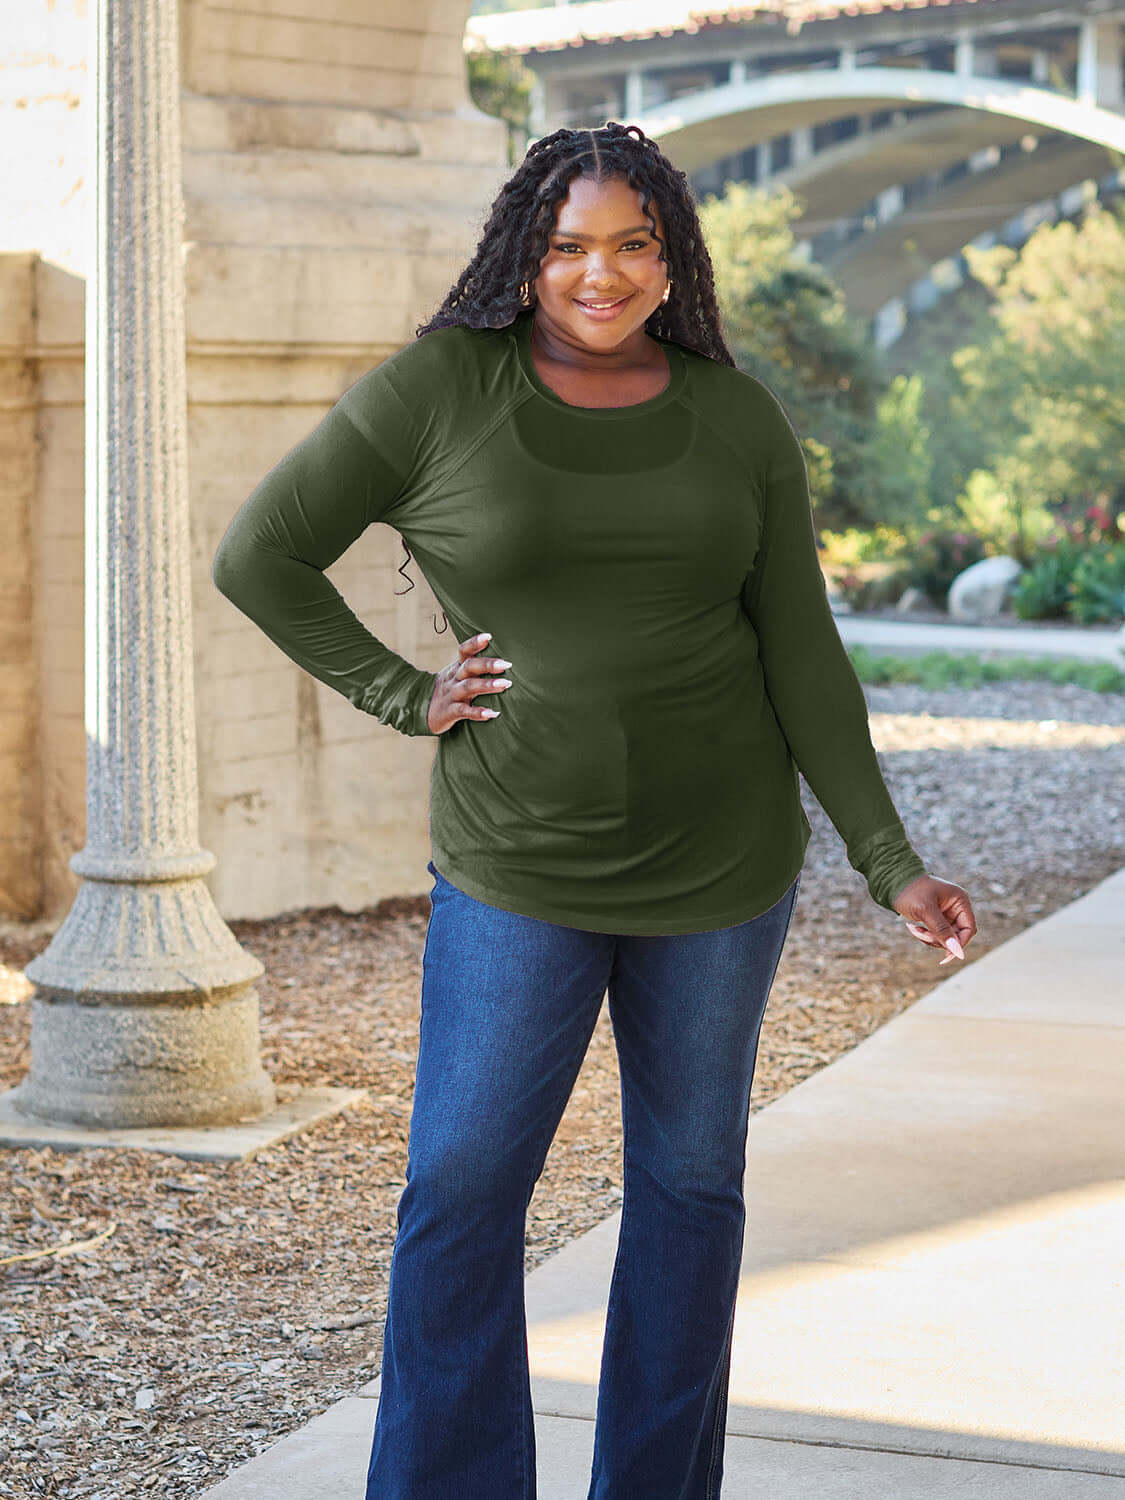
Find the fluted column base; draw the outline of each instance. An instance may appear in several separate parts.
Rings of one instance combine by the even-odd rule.
[[[140,880],[100,879],[87,874],[71,909],[48,948],[25,968],[33,984],[31,1070],[8,1098],[17,1112],[51,1123],[120,1128],[153,1125],[224,1125],[259,1117],[276,1107],[276,1089],[259,1060],[259,1008],[255,982],[264,972],[262,964],[240,946],[219,915],[202,878]]]

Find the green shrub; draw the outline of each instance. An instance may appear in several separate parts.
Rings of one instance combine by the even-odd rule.
[[[969,687],[988,681],[1027,679],[1044,679],[1059,683],[1070,682],[1100,692],[1125,693],[1125,673],[1109,661],[1094,661],[1075,658],[1039,658],[1013,655],[996,658],[934,651],[914,656],[884,654],[876,655],[865,646],[849,647],[847,653],[860,681],[872,684],[903,682],[917,683],[928,688]]]
[[[1013,601],[1017,614],[1024,619],[1069,619],[1079,623],[1111,623],[1125,619],[1125,545],[1115,541],[1116,531],[1100,525],[1100,513],[1090,510],[1085,523],[1072,523],[1044,543],[1014,588]],[[1099,518],[1091,528],[1091,518]]]
[[[885,565],[869,565],[856,569],[847,570],[836,575],[833,581],[833,590],[854,610],[859,612],[879,610],[892,607],[900,597],[904,587],[900,572]]]
[[[957,575],[986,555],[981,539],[965,531],[947,531],[935,529],[920,533],[904,551],[905,567],[900,571],[899,580],[902,587],[913,586],[918,588],[939,608],[945,608],[949,589]]]
[[[1068,611],[1072,618],[1082,623],[1115,622],[1125,618],[1125,546],[1111,545],[1093,546],[1080,556],[1073,571]]]
[[[1066,535],[1049,539],[1015,584],[1012,595],[1013,608],[1021,619],[1042,619],[1065,618],[1072,591],[1073,578],[1081,555],[1081,549]]]
[[[902,533],[890,526],[880,523],[871,528],[848,527],[843,533],[820,527],[819,535],[823,545],[820,554],[823,564],[834,569],[851,569],[859,564],[884,560],[896,557],[906,543]]]

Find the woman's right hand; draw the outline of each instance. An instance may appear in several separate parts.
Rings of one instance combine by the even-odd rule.
[[[499,715],[499,710],[474,704],[470,700],[481,693],[501,693],[513,684],[508,680],[492,674],[508,670],[514,664],[498,658],[482,658],[478,654],[490,640],[490,633],[482,633],[458,645],[458,659],[438,672],[427,714],[428,727],[434,734],[441,734],[463,719],[490,719]]]

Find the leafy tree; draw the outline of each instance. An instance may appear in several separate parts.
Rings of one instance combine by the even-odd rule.
[[[927,436],[918,416],[920,389],[908,383],[889,387],[884,365],[862,321],[849,314],[842,291],[820,265],[806,258],[790,226],[802,211],[797,197],[786,186],[763,188],[732,182],[721,198],[711,194],[700,204],[700,215],[713,263],[727,340],[740,367],[762,379],[781,398],[803,439],[819,521],[826,526],[873,525],[892,511],[899,516],[924,502],[928,469]]]
[[[972,434],[979,455],[978,467],[990,470],[1016,509],[1029,513],[1048,505],[1105,506],[1114,517],[1125,508],[1125,474],[1120,457],[1125,448],[1125,222],[1119,214],[1093,204],[1079,224],[1040,225],[1018,253],[1005,246],[965,251],[973,275],[994,292],[994,337],[959,349],[951,360],[961,383],[950,402],[952,418]]]
[[[530,94],[533,76],[523,65],[518,56],[481,50],[467,54],[466,62],[470,99],[483,112],[505,120],[508,127],[508,164],[514,166],[526,150],[530,104]]]
[[[933,462],[930,432],[922,417],[923,377],[919,371],[909,376],[896,374],[877,405],[875,428],[868,452],[873,482],[878,481],[877,502],[881,521],[908,531],[919,519],[930,491]]]

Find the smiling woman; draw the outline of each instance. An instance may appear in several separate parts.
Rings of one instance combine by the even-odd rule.
[[[601,182],[577,176],[559,210],[556,227],[550,232],[548,253],[540,263],[534,286],[537,303],[531,346],[540,376],[564,399],[578,406],[624,406],[657,394],[669,381],[669,361],[657,342],[646,334],[645,325],[655,309],[666,304],[672,287],[662,257],[662,225],[658,208],[652,207],[654,225],[633,223],[639,198],[636,190],[620,177]]]
[[[710,263],[686,180],[639,129],[611,123],[594,132],[561,131],[537,141],[498,198],[473,258],[419,338],[362,376],[244,503],[215,557],[214,582],[302,667],[399,732],[437,737],[431,784],[432,887],[407,1185],[399,1204],[378,1412],[368,1475],[368,1500],[534,1500],[536,1467],[522,1290],[525,1214],[606,993],[619,1047],[626,1135],[624,1212],[608,1314],[589,1500],[716,1500],[721,1482],[726,1395],[745,1215],[742,1192],[750,1092],[762,1016],[795,907],[810,826],[800,800],[799,770],[830,816],[876,904],[913,919],[927,944],[970,939],[975,928],[966,893],[927,874],[890,799],[870,737],[865,698],[832,619],[818,560],[804,452],[780,402],[759,379],[737,368],[722,338]],[[323,572],[377,519],[393,525],[415,556],[457,635],[456,657],[437,673],[412,666],[363,627]]]

